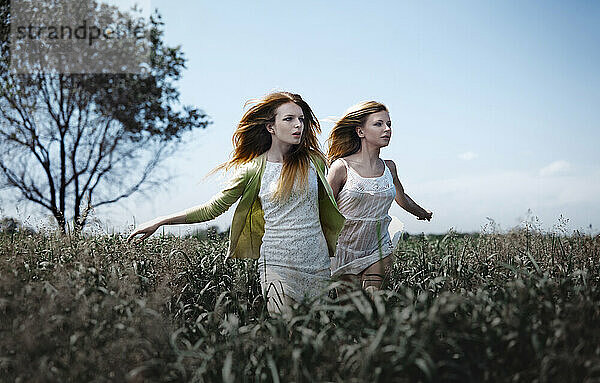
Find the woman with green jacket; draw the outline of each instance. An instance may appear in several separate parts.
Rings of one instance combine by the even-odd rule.
[[[141,242],[163,225],[198,223],[214,219],[240,199],[231,224],[228,256],[236,258],[259,259],[261,285],[268,299],[267,306],[270,312],[279,312],[293,302],[318,295],[327,284],[329,277],[330,257],[335,255],[337,238],[344,224],[344,218],[339,212],[325,173],[325,155],[320,151],[317,136],[320,132],[320,126],[310,107],[299,95],[286,92],[276,92],[254,101],[239,123],[233,137],[234,150],[230,160],[218,168],[227,170],[234,167],[236,173],[226,188],[206,203],[165,217],[160,217],[142,224],[131,233],[129,240],[142,233]]]

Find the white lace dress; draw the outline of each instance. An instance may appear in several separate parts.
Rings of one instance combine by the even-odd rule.
[[[259,194],[265,218],[265,231],[260,249],[259,270],[262,287],[270,299],[274,297],[289,303],[289,298],[299,301],[305,297],[312,297],[321,293],[328,283],[330,275],[330,260],[326,241],[322,231],[319,216],[317,175],[311,162],[308,177],[308,187],[303,190],[293,189],[291,196],[287,201],[276,201],[272,198],[278,183],[283,164],[266,161]]]
[[[347,173],[346,181],[338,195],[337,201],[339,210],[347,219],[339,237],[335,257],[331,258],[331,272],[333,277],[345,274],[358,274],[376,262],[388,256],[393,252],[393,248],[388,229],[391,218],[388,213],[390,207],[396,196],[396,192],[391,172],[384,162],[384,172],[380,177],[368,178],[362,177],[341,158],[346,167]]]

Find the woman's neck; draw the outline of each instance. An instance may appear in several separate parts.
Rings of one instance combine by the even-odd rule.
[[[367,163],[372,169],[377,168],[379,163],[380,147],[376,147],[368,144],[363,141],[360,149],[356,154],[358,160],[362,163],[366,165]]]
[[[281,163],[284,162],[284,158],[291,148],[292,145],[277,140],[273,140],[271,146],[267,151],[267,155],[266,159],[271,162],[277,162]]]

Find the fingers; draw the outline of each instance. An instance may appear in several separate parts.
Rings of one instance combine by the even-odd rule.
[[[429,211],[427,211],[427,214],[423,216],[417,217],[417,220],[424,220],[431,221],[431,220],[433,213]]]
[[[152,234],[152,232],[148,232],[144,234],[144,236],[139,239],[138,242],[139,243],[146,239],[147,238]]]
[[[136,232],[131,233],[128,237],[127,240],[128,243],[131,243],[132,239],[136,236],[135,235],[139,234]]]
[[[130,242],[135,239],[135,237],[139,235],[144,233],[144,231],[140,229],[136,230],[134,230],[129,236],[127,240],[128,243],[132,243]]]
[[[132,233],[131,233],[127,239],[127,242],[130,243],[140,243],[154,233],[152,232],[154,231],[147,231],[137,230]],[[136,236],[142,234],[144,235],[140,239],[135,239]]]

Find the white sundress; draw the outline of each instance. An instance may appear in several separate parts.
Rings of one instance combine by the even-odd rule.
[[[337,200],[339,210],[345,217],[346,221],[338,240],[335,257],[331,258],[331,273],[334,277],[346,274],[358,274],[376,262],[390,255],[393,251],[393,247],[388,230],[391,219],[388,213],[390,207],[396,196],[392,175],[384,161],[384,172],[380,177],[368,178],[360,176],[344,159],[340,158],[347,170],[346,182],[340,191]]]
[[[308,175],[308,187],[303,190],[293,189],[290,198],[286,201],[276,201],[272,198],[278,183],[283,164],[267,161],[261,182],[259,197],[264,212],[265,228],[258,265],[262,288],[270,298],[274,297],[271,289],[276,288],[279,294],[283,293],[283,301],[289,303],[289,298],[299,301],[306,297],[314,297],[323,291],[330,279],[330,262],[327,244],[322,230],[319,216],[317,175],[311,162]]]

